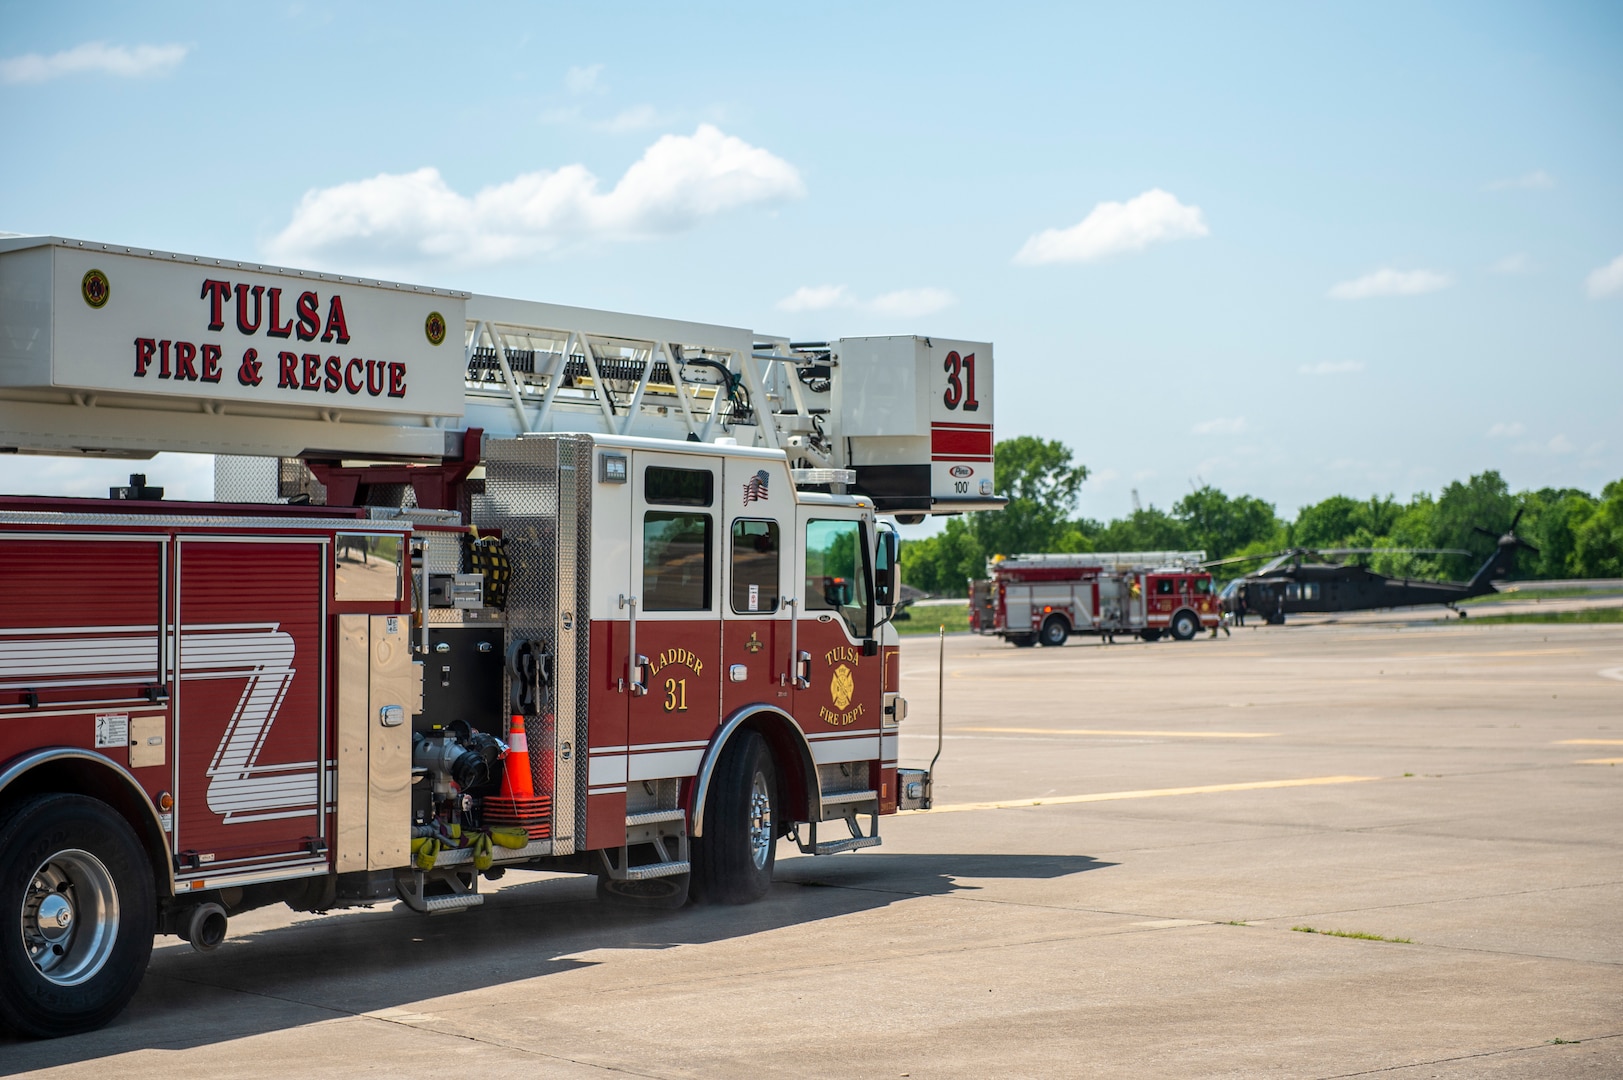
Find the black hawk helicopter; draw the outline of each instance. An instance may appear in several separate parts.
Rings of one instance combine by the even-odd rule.
[[[1386,577],[1358,564],[1317,561],[1326,556],[1384,553],[1472,554],[1461,549],[1367,548],[1312,549],[1296,548],[1267,555],[1230,558],[1201,564],[1208,567],[1265,559],[1269,560],[1264,566],[1230,582],[1220,595],[1224,612],[1241,620],[1248,614],[1264,617],[1269,624],[1283,624],[1286,614],[1335,612],[1441,604],[1465,617],[1466,613],[1455,606],[1461,600],[1497,592],[1494,582],[1512,574],[1517,550],[1523,549],[1538,553],[1538,549],[1514,533],[1524,509],[1519,509],[1503,536],[1476,525],[1476,531],[1497,540],[1495,551],[1467,583]]]

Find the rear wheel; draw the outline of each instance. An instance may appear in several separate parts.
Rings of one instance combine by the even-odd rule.
[[[1064,645],[1068,637],[1069,631],[1064,619],[1055,616],[1049,618],[1044,624],[1041,630],[1040,639],[1042,645],[1050,647],[1056,647]]]
[[[128,824],[106,804],[78,795],[47,795],[23,803],[0,834],[0,1022],[27,1036],[50,1038],[86,1032],[105,1025],[122,1010],[137,990],[150,956],[155,928],[155,901],[152,871],[140,842]]]
[[[1192,612],[1185,610],[1177,613],[1172,622],[1171,627],[1172,636],[1178,641],[1188,641],[1193,639],[1199,631],[1199,620]]]
[[[702,902],[740,904],[761,899],[769,890],[775,862],[776,771],[767,743],[757,731],[745,730],[738,732],[727,745],[718,761],[703,816],[703,835],[692,839],[692,892]]]

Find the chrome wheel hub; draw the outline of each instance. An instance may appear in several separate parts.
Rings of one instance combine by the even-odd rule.
[[[765,777],[757,772],[753,782],[750,801],[749,838],[753,863],[757,869],[765,867],[774,841],[771,804]]]
[[[56,985],[73,986],[92,978],[105,964],[115,944],[119,911],[117,894],[111,875],[103,863],[89,852],[73,849],[55,854],[36,870],[25,893],[20,913],[20,931],[26,954],[40,975]]]

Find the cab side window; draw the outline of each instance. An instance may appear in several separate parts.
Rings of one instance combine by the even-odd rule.
[[[853,637],[867,637],[871,627],[869,604],[870,588],[860,522],[836,520],[812,520],[806,526],[806,555],[805,608],[809,611],[837,611],[845,622]]]
[[[731,572],[731,604],[733,612],[741,614],[770,613],[778,609],[780,547],[778,522],[762,520],[735,519],[732,525]]]
[[[650,511],[644,515],[643,559],[643,611],[708,611],[711,607],[712,519],[710,515],[686,512]]]
[[[1174,593],[1175,589],[1175,584],[1174,580],[1168,578],[1158,579],[1156,589],[1157,595],[1170,595]]]

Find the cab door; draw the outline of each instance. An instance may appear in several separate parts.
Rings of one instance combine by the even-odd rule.
[[[717,726],[721,703],[720,553],[722,549],[721,487],[723,476],[721,457],[636,451],[632,454],[633,514],[630,576],[636,608],[628,694],[628,783],[695,774],[706,743]]]
[[[871,586],[872,527],[843,508],[802,503],[798,513],[797,557],[799,602],[794,633],[797,646],[794,714],[810,741],[817,764],[878,761],[884,663],[872,641],[874,613]]]
[[[795,532],[794,497],[786,470],[778,462],[731,459],[725,465],[723,506],[727,517],[721,611],[723,645],[722,717],[726,717],[745,705],[763,703],[791,709],[790,655],[791,607],[783,601],[795,595],[790,583],[794,568]]]

